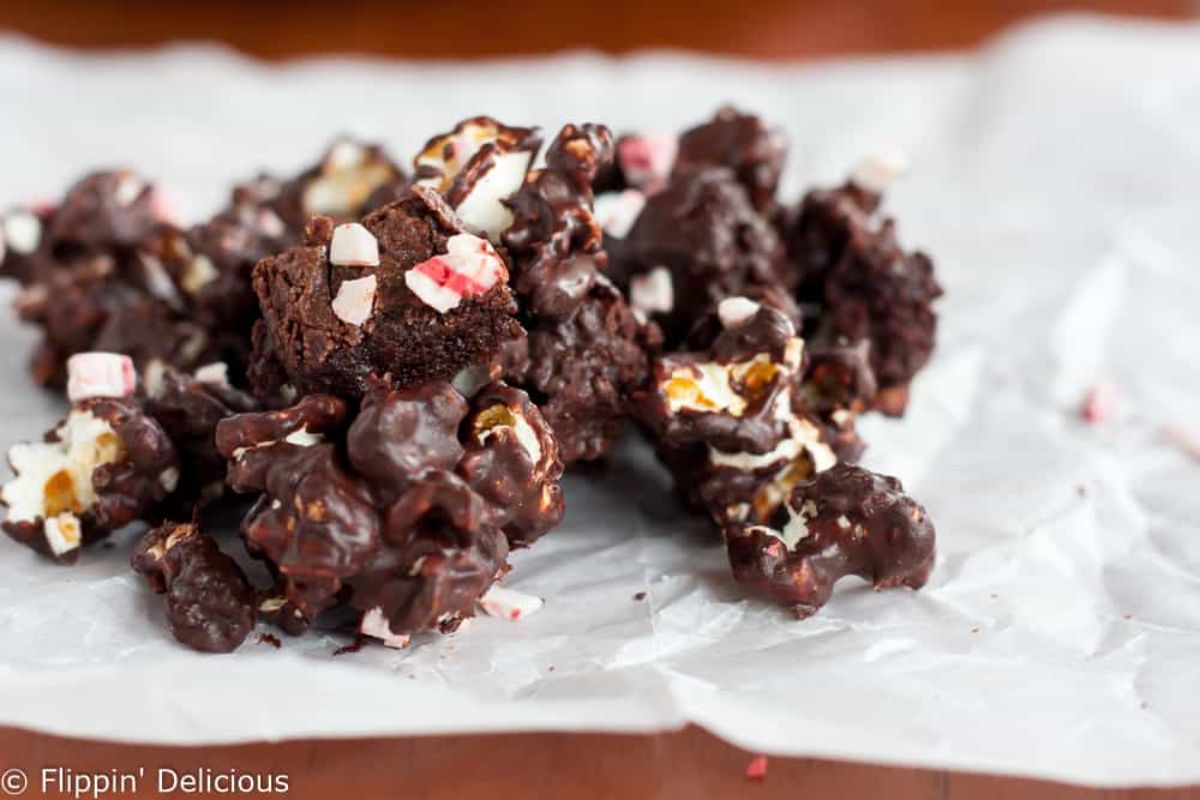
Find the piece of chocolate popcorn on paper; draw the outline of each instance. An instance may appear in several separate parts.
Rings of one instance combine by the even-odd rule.
[[[748,293],[758,287],[786,286],[787,273],[783,248],[773,228],[756,212],[732,170],[716,167],[699,167],[675,172],[666,188],[648,199],[619,248],[613,251],[612,276],[627,293],[632,307],[661,324],[668,350],[678,348],[700,312],[728,297]]]
[[[133,388],[124,382],[124,366],[89,358],[73,362],[75,398],[68,416],[47,433],[43,442],[16,444],[9,450],[8,459],[14,475],[0,492],[0,500],[8,508],[3,528],[13,539],[65,564],[76,560],[82,547],[101,539],[134,520],[152,518],[163,501],[176,490],[180,477],[178,455],[166,432],[128,395]],[[103,354],[117,361],[124,358],[113,354]],[[89,371],[87,379],[78,373]]]
[[[513,223],[514,216],[508,201],[523,185],[541,143],[540,133],[534,128],[509,127],[489,117],[482,116],[463,120],[451,132],[432,137],[414,160],[415,182],[441,192],[469,232],[499,244],[503,235]]]
[[[935,562],[935,528],[925,509],[905,493],[899,480],[844,463],[819,474],[814,480],[796,486],[787,500],[770,519],[758,523],[730,525],[725,532],[728,555],[735,579],[752,591],[770,596],[791,607],[800,619],[813,615],[829,600],[837,580],[853,574],[871,582],[876,589],[899,587],[920,588],[926,583]]]
[[[287,410],[239,415],[223,420],[217,427],[217,447],[230,460],[228,480],[234,491],[262,493],[242,524],[243,538],[250,553],[266,562],[281,582],[282,596],[308,624],[337,602],[345,579],[360,572],[379,547],[379,518],[368,486],[343,464],[338,445],[348,411],[345,403],[328,395],[311,395]]]
[[[649,431],[662,458],[692,505],[707,511],[720,526],[733,521],[768,520],[797,484],[832,466],[838,460],[819,423],[808,414],[799,387],[804,365],[804,345],[787,314],[742,297],[724,299],[718,310],[723,329],[705,352],[667,354],[655,360],[649,385],[637,396],[638,417]]]
[[[487,240],[467,232],[439,193],[416,185],[404,198],[376,210],[359,222],[335,226],[329,218],[317,217],[309,224],[305,244],[259,262],[254,271],[254,285],[263,314],[250,373],[256,395],[265,401],[281,395],[280,377],[298,397],[310,392],[330,392],[353,399],[366,392],[374,375],[388,375],[398,388],[452,377],[466,366],[493,361],[504,342],[520,334],[515,302],[509,290],[507,264]]]
[[[907,407],[909,382],[929,360],[935,343],[937,319],[931,304],[942,294],[930,258],[922,252],[906,252],[898,243],[894,219],[877,217],[884,191],[905,169],[897,156],[879,156],[864,161],[845,184],[832,190],[815,190],[806,195],[784,230],[799,303],[809,312],[810,333],[819,341],[869,342],[869,357],[879,386],[873,407],[892,416],[900,416]]]
[[[235,650],[245,639],[255,624],[255,594],[245,574],[233,559],[221,551],[215,540],[201,530],[197,522],[183,523],[167,522],[146,534],[136,547],[130,560],[134,571],[144,576],[154,593],[165,596],[166,617],[174,637],[195,650],[208,653],[226,653]]]
[[[452,632],[474,613],[477,602],[505,569],[508,550],[507,541],[499,525],[498,510],[471,489],[460,476],[442,470],[429,470],[414,478],[395,502],[388,506],[383,521],[380,551],[353,580],[352,605],[361,613],[360,632],[394,646],[405,644],[409,636],[428,630]]]
[[[787,141],[782,131],[768,126],[757,116],[741,113],[730,106],[719,110],[712,120],[686,131],[679,137],[675,168],[681,170],[693,170],[699,167],[724,167],[733,170],[737,180],[744,188],[754,208],[761,214],[770,215],[776,203],[775,197],[787,152]]]

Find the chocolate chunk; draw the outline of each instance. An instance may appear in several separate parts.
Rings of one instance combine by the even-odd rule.
[[[7,454],[15,476],[4,485],[0,499],[9,511],[2,527],[13,539],[63,563],[74,562],[82,546],[97,541],[136,519],[152,518],[158,505],[176,489],[180,475],[177,454],[165,432],[134,400],[94,398],[75,403],[66,418],[46,435],[44,442],[17,444]]]
[[[200,652],[223,653],[234,651],[244,641],[254,625],[254,593],[245,575],[235,561],[221,551],[213,539],[201,531],[197,523],[185,524],[169,522],[148,532],[135,549],[131,559],[134,570],[145,577],[154,592],[166,595],[166,614],[173,634],[177,640]]]
[[[388,375],[400,389],[454,376],[461,368],[492,359],[504,341],[520,333],[504,262],[486,241],[462,231],[451,209],[433,191],[416,186],[407,197],[370,213],[350,235],[375,239],[379,265],[337,264],[330,255],[340,231],[328,219],[319,217],[310,224],[305,245],[261,261],[254,270],[254,284],[264,316],[263,333],[257,336],[253,378],[277,376],[276,362],[300,394],[327,391],[355,399],[368,390],[372,375]],[[265,401],[279,393],[280,385],[255,384],[256,394]]]
[[[754,208],[763,215],[770,212],[775,202],[775,195],[787,153],[787,143],[782,131],[768,127],[759,117],[740,113],[732,107],[725,107],[718,111],[713,120],[689,130],[680,137],[675,165],[677,170],[691,170],[697,167],[725,167],[733,170],[738,182],[744,187]]]
[[[773,228],[757,213],[731,171],[720,167],[682,171],[677,170],[666,189],[649,198],[625,240],[612,267],[616,281],[633,296],[634,281],[662,267],[669,272],[673,298],[671,309],[645,308],[662,325],[668,350],[679,346],[693,324],[695,315],[727,297],[743,294],[749,287],[787,285],[783,248]]]
[[[727,549],[735,579],[752,590],[772,596],[791,606],[798,617],[809,617],[827,602],[838,579],[854,574],[873,583],[876,589],[904,586],[917,589],[926,583],[935,560],[935,530],[924,508],[905,494],[900,481],[849,465],[839,465],[796,487],[785,506],[767,524],[730,526],[726,532]]]
[[[865,444],[856,433],[856,418],[872,406],[876,392],[876,381],[869,361],[867,341],[861,341],[856,345],[838,344],[815,347],[810,350],[808,364],[801,387],[805,408],[821,422],[824,435],[840,461],[854,463],[861,457]]]

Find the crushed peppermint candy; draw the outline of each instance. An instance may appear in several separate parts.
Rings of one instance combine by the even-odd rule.
[[[747,321],[757,313],[760,307],[758,303],[745,297],[737,296],[724,299],[718,304],[718,317],[725,328],[735,327]]]
[[[1079,412],[1084,420],[1088,425],[1097,425],[1112,419],[1116,409],[1116,389],[1110,382],[1101,382],[1089,389],[1085,396]]]
[[[363,324],[372,316],[377,287],[377,278],[373,274],[362,278],[343,281],[332,303],[332,309],[335,315],[344,322],[358,326]]]
[[[67,395],[71,402],[97,397],[128,397],[135,391],[137,379],[132,359],[125,355],[107,352],[85,352],[72,355],[67,362],[68,376]]]
[[[332,264],[340,266],[376,266],[380,265],[379,246],[376,237],[362,225],[357,223],[345,223],[334,228],[330,248],[330,260]]]
[[[647,196],[637,189],[627,189],[620,192],[610,192],[599,195],[595,198],[593,215],[605,233],[616,239],[622,239],[627,236],[645,205]]]
[[[672,276],[667,268],[659,266],[645,274],[634,276],[630,283],[630,304],[634,309],[647,314],[656,312],[669,313],[674,308],[674,296]]]
[[[665,187],[669,175],[675,160],[678,146],[675,137],[666,135],[629,136],[621,140],[618,146],[618,160],[622,173],[629,184],[638,187],[647,195],[655,193]]]
[[[482,610],[490,616],[516,621],[539,611],[545,603],[542,598],[522,593],[498,585],[494,585],[480,598],[479,603]]]
[[[463,299],[485,293],[500,281],[507,280],[508,272],[502,260],[487,240],[468,233],[459,233],[447,239],[447,253],[430,258],[407,271],[404,277],[406,285],[417,297],[440,313],[445,313],[457,307]]]
[[[757,755],[752,758],[745,771],[745,777],[749,780],[763,780],[766,776],[768,764],[768,758],[764,755]]]
[[[875,194],[883,194],[909,171],[908,157],[898,150],[888,149],[863,159],[853,170],[851,179],[854,184]]]

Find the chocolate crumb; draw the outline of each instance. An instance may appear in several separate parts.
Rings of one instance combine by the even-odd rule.
[[[642,591],[634,594],[633,599],[636,601],[640,602],[645,600],[647,596],[646,592]]]
[[[257,643],[268,645],[277,649],[281,649],[282,643],[278,637],[268,633],[263,633],[258,636]]]
[[[333,657],[356,653],[362,650],[369,641],[367,637],[361,635],[356,637],[353,643],[336,649],[333,653]]]

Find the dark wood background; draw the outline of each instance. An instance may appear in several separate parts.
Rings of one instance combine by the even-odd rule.
[[[1011,24],[1048,11],[1091,11],[1171,20],[1200,19],[1200,0],[1104,0],[1097,2],[1014,0],[888,0],[783,2],[779,0],[610,0],[606,2],[441,0],[339,0],[333,3],[298,0],[155,2],[151,0],[0,0],[0,31],[18,31],[48,42],[78,48],[145,47],[181,40],[216,40],[253,55],[274,59],[326,53],[352,53],[427,59],[455,59],[535,54],[583,47],[616,53],[651,47],[681,48],[761,59],[793,59],[969,48]],[[15,766],[34,772],[43,766],[62,765],[78,771],[160,767],[282,772],[289,775],[292,798],[504,799],[663,798],[769,798],[931,800],[1153,797],[1200,800],[1200,790],[1104,792],[1033,781],[803,759],[770,758],[765,779],[751,782],[744,773],[753,756],[696,729],[656,736],[521,735],[325,741],[193,749],[113,745],[0,729],[0,771]]]

